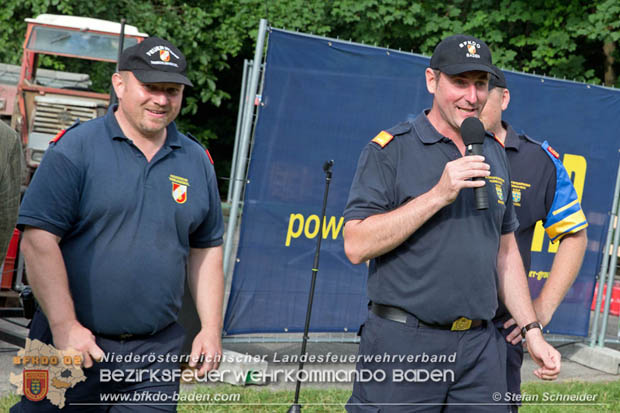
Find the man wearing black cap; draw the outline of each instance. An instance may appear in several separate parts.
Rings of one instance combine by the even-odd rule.
[[[507,109],[510,101],[510,94],[503,71],[496,67],[496,75],[489,80],[489,96],[480,118],[488,131],[492,132],[504,145],[511,168],[512,190],[512,197],[519,223],[515,236],[526,272],[530,271],[531,257],[530,251],[534,231],[537,221],[542,221],[549,238],[555,242],[560,242],[549,277],[539,295],[533,302],[538,319],[543,327],[547,325],[578,274],[587,245],[587,222],[574,187],[556,151],[551,148],[547,142],[540,143],[523,134],[517,134],[509,124],[502,120],[502,112]],[[523,359],[523,349],[518,329],[505,306],[501,302],[498,311],[493,321],[509,342],[507,349],[507,377],[508,391],[515,396],[512,400],[518,400],[521,380],[520,371]],[[512,409],[517,410],[516,404]]]
[[[128,397],[118,402],[139,402],[128,411],[175,411],[174,398],[179,386],[179,362],[185,360],[193,367],[202,355],[198,376],[216,367],[221,348],[221,317],[223,294],[222,249],[223,222],[215,173],[210,157],[200,144],[177,131],[174,121],[180,110],[184,87],[193,85],[186,76],[186,62],[182,53],[168,41],[152,37],[124,51],[112,81],[119,103],[110,108],[106,116],[70,128],[58,136],[50,146],[25,196],[18,223],[25,230],[22,245],[30,282],[39,305],[31,326],[30,337],[64,350],[72,348],[82,353],[85,379],[67,390],[64,411],[86,411],[85,402],[106,412],[112,399],[103,400],[101,395],[122,393]],[[203,327],[194,339],[190,358],[180,353],[184,338],[183,329],[176,322],[186,275]],[[56,411],[57,407],[46,400],[36,402],[24,399],[10,411]]]
[[[514,234],[518,224],[510,197],[510,176],[506,155],[500,143],[489,136],[483,143],[483,156],[466,156],[460,128],[465,119],[479,116],[487,100],[489,75],[494,73],[490,51],[485,43],[471,36],[457,35],[445,39],[437,45],[426,73],[426,87],[433,96],[433,105],[412,121],[402,123],[377,135],[362,151],[344,214],[345,220],[344,237],[346,254],[354,264],[369,260],[368,294],[371,301],[369,316],[362,329],[357,369],[361,374],[372,372],[371,380],[357,380],[347,407],[348,412],[377,411],[505,411],[505,342],[491,322],[497,308],[499,294],[527,336],[532,357],[541,366],[534,374],[543,379],[556,379],[560,369],[560,354],[544,340],[531,303]],[[486,185],[489,202],[488,210],[476,210],[472,188]]]

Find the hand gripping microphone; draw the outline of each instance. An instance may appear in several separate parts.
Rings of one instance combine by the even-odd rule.
[[[463,121],[460,129],[462,138],[467,150],[467,155],[483,155],[483,144],[485,137],[485,132],[483,124],[478,118],[472,117],[468,117]],[[475,201],[477,210],[483,210],[488,209],[488,193],[485,182],[485,186],[474,188]],[[472,179],[485,181],[484,177],[476,177]]]

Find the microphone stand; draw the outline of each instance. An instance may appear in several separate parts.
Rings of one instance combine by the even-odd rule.
[[[325,214],[329,187],[332,175],[332,167],[335,161],[332,160],[324,162],[323,169],[326,175],[326,181],[321,215],[320,226],[312,271],[311,285],[309,295],[302,343],[299,366],[298,370],[303,370],[304,365],[303,356],[306,351],[306,347],[308,339],[308,334],[312,309],[313,299],[319,264],[319,256],[322,238],[323,238],[323,226],[325,218]],[[301,384],[298,374],[296,382],[296,386],[294,402],[287,411],[287,413],[300,413],[302,405],[298,404]]]

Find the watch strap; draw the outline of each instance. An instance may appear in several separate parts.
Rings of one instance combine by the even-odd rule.
[[[527,331],[528,331],[534,328],[538,328],[542,331],[541,332],[543,331],[543,327],[541,323],[537,321],[525,325],[521,330],[522,339],[523,338],[525,339]]]

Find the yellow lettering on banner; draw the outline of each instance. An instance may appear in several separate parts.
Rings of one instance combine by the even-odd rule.
[[[332,232],[332,239],[336,239],[340,232],[344,223],[344,217],[340,217],[336,225],[336,217],[332,216],[327,223],[324,220],[323,229],[323,239],[326,239],[329,233]]]
[[[551,253],[557,253],[559,246],[560,243],[557,239],[556,242],[553,243],[549,242],[548,248],[548,252]]]
[[[563,163],[567,172],[573,183],[580,203],[581,201],[584,189],[587,166],[587,161],[583,156],[571,154],[565,154],[563,158]],[[541,252],[543,248],[543,244],[545,240],[549,241],[543,227],[542,221],[538,221],[536,224],[532,240],[531,251],[536,252]],[[559,242],[552,243],[548,242],[548,246],[547,251],[550,253],[556,253],[559,247]]]
[[[535,229],[533,234],[531,247],[531,251],[536,252],[542,252],[543,242],[545,239],[545,233],[542,221],[536,221]]]
[[[578,196],[579,202],[581,202],[582,198],[583,191],[585,183],[585,179],[587,167],[587,161],[583,156],[570,154],[565,154],[563,158],[563,163],[568,174],[572,181]]]
[[[306,222],[304,228],[304,233],[307,238],[311,239],[316,237],[320,229],[320,220],[318,216],[316,215],[310,215],[306,220]],[[314,230],[310,231],[309,229],[312,221],[313,223],[314,221]]]
[[[530,278],[534,278],[540,281],[543,279],[547,279],[549,276],[549,272],[547,271],[536,271],[530,270],[528,274],[529,279]]]
[[[289,215],[289,223],[285,241],[285,246],[290,246],[292,239],[298,239],[302,234],[308,239],[312,239],[317,237],[321,228],[320,223],[320,217],[314,214],[310,215],[306,218],[301,214],[293,213]],[[323,227],[323,239],[327,239],[331,235],[332,239],[337,239],[344,225],[344,217],[338,217],[333,216],[329,217],[325,217],[322,227]]]
[[[290,214],[289,223],[286,239],[285,246],[290,246],[291,237],[298,238],[301,234],[303,230],[303,226],[304,218],[302,214]],[[293,231],[293,227],[297,221],[299,224],[297,230]]]

